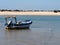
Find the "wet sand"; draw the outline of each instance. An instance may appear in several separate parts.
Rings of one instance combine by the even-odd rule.
[[[42,27],[41,29],[39,28],[32,28],[31,30],[27,29],[29,30],[0,30],[0,45],[60,45],[60,32],[53,31],[50,29],[46,29],[46,27],[44,31]],[[39,30],[37,31],[32,31],[34,30]],[[42,32],[42,30],[43,30],[43,31]]]

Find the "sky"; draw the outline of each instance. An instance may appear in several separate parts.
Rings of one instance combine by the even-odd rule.
[[[60,8],[60,0],[0,0],[0,9],[14,9],[27,10],[59,10]]]

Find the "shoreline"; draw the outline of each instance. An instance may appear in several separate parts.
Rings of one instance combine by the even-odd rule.
[[[8,16],[12,15],[10,16],[15,15],[19,15],[17,16],[22,15],[35,15],[46,16],[60,16],[60,12],[54,13],[56,12],[19,12],[11,11],[13,12],[7,11],[5,11],[1,12],[0,10],[0,14],[1,16],[4,15],[2,16],[10,15]]]

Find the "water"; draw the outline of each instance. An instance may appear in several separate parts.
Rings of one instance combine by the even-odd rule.
[[[5,27],[4,23],[5,25],[5,19],[4,21],[5,16],[0,16],[0,45],[60,45],[60,16],[16,16],[18,21],[20,21],[28,19],[32,21],[33,22],[30,28],[31,29],[27,29],[13,30],[6,30]]]

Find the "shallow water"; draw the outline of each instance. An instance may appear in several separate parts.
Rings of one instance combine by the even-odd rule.
[[[22,21],[23,20],[28,19],[32,20],[33,23],[32,24],[30,28],[31,29],[27,29],[13,30],[6,30],[5,27],[4,23],[5,25],[5,19],[4,21],[5,16],[0,16],[0,45],[60,45],[60,16],[16,16],[18,21]]]

